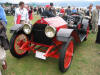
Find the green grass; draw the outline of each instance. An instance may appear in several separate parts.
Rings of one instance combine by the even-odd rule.
[[[7,51],[7,60],[8,66],[7,75],[100,75],[100,55],[97,53],[100,52],[100,45],[96,44],[95,43],[96,35],[94,34],[89,34],[88,40],[87,41],[80,44],[76,45],[73,59],[72,64],[68,71],[67,72],[63,74],[59,71],[58,66],[58,60],[56,60],[52,58],[47,58],[47,60],[46,61],[42,60],[40,60],[34,57],[34,54],[29,54],[25,57],[20,59],[18,59],[14,57],[10,54],[10,51]],[[13,17],[11,16],[7,16],[8,24],[7,29],[8,29],[7,33],[9,40],[11,36],[11,35],[9,31],[14,22],[13,21]],[[35,21],[32,22],[35,22],[38,18],[36,15],[34,18]]]

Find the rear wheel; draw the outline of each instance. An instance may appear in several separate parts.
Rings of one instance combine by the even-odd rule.
[[[72,61],[73,54],[73,50],[74,46],[73,39],[71,37],[66,44],[65,42],[64,45],[63,45],[60,53],[59,64],[59,68],[61,72],[66,72],[70,66]]]
[[[10,51],[13,56],[17,58],[20,58],[24,56],[29,52],[25,50],[21,50],[19,49],[24,43],[24,42],[28,41],[28,37],[23,33],[14,33],[12,37],[11,36],[10,45]]]

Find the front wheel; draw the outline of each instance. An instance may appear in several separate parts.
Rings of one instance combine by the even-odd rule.
[[[28,37],[23,33],[14,33],[12,37],[11,36],[10,45],[10,51],[13,56],[17,58],[20,58],[24,56],[29,52],[25,50],[20,50],[20,48],[24,43],[24,42],[28,41]]]
[[[73,53],[74,46],[73,39],[71,38],[65,43],[64,43],[60,52],[59,64],[59,68],[61,72],[66,72],[70,66],[72,61]]]

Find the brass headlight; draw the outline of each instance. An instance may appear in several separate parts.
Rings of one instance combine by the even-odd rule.
[[[45,29],[45,35],[49,38],[53,38],[55,36],[56,32],[56,28],[51,26],[47,26]]]
[[[29,24],[24,24],[23,29],[24,33],[26,34],[30,34],[32,29],[32,26]]]

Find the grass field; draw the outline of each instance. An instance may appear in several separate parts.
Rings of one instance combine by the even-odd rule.
[[[20,59],[17,59],[15,58],[11,55],[9,49],[7,52],[7,60],[8,66],[7,75],[100,75],[100,54],[98,54],[100,51],[100,45],[96,44],[95,43],[96,35],[94,34],[89,34],[88,40],[87,41],[80,44],[76,45],[73,59],[72,64],[68,71],[67,72],[63,74],[59,71],[58,66],[58,60],[52,59],[54,58],[48,58],[45,62],[44,60],[40,60],[34,57],[34,54],[29,54],[25,57]],[[11,16],[7,16],[8,23],[7,30],[8,28],[7,34],[10,40],[11,35],[9,31],[11,27],[13,24],[13,17]],[[34,18],[35,22],[38,18],[36,15]]]

